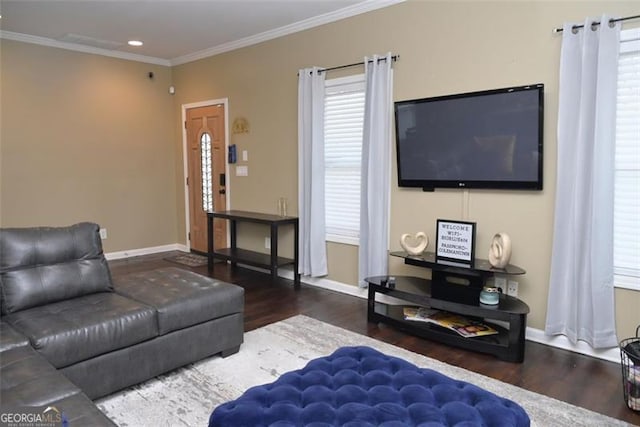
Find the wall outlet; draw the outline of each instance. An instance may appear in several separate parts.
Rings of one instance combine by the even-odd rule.
[[[105,228],[100,228],[99,231],[100,236],[102,240],[103,240],[107,239],[108,235],[107,234],[107,229]]]
[[[509,280],[507,286],[507,295],[514,296],[512,297],[517,297],[518,295],[518,282],[514,280]]]
[[[507,287],[507,282],[505,277],[496,277],[498,276],[494,277],[494,286],[498,288],[500,288],[503,293],[506,293]]]
[[[265,237],[265,249],[271,249],[271,244],[270,237]]]

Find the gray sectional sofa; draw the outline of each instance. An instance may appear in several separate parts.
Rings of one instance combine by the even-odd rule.
[[[128,275],[114,284],[103,252],[97,223],[81,223],[68,227],[0,228],[0,413],[24,410],[28,407],[55,407],[72,426],[91,426],[114,425],[90,401],[213,354],[229,355],[238,351],[243,339],[244,289],[238,286],[214,280],[180,268],[165,268]]]

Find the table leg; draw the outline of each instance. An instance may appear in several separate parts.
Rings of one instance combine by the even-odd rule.
[[[237,233],[236,220],[232,219],[229,220],[230,230],[230,247],[232,256],[231,265],[232,267],[236,267],[237,263],[235,260],[236,258]]]
[[[524,359],[526,327],[526,314],[511,314],[509,321],[509,333],[507,355],[503,360],[514,362],[522,362]]]
[[[372,322],[374,321],[375,313],[375,295],[376,293],[371,283],[369,283],[368,286],[368,296],[367,303],[368,307],[367,312],[367,318],[368,322]]]
[[[207,216],[207,261],[208,271],[211,272],[213,271],[213,248],[214,244],[213,231],[213,217],[210,213]]]
[[[277,260],[278,252],[278,226],[272,223],[270,237],[271,241],[271,245],[270,262],[272,279],[275,280],[278,276],[278,264]]]
[[[299,223],[297,219],[294,223],[294,289],[300,289],[300,278],[298,261],[299,255]]]

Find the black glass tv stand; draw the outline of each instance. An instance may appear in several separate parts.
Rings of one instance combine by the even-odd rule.
[[[490,354],[505,361],[522,363],[524,359],[526,319],[529,309],[528,305],[519,299],[505,294],[500,294],[499,304],[490,306],[479,303],[479,291],[489,278],[496,274],[525,274],[523,269],[510,265],[503,269],[493,269],[486,261],[476,260],[474,267],[464,266],[453,266],[434,262],[436,257],[428,252],[419,257],[410,256],[404,252],[392,252],[391,255],[405,258],[405,263],[432,269],[432,280],[403,276],[395,276],[395,284],[390,286],[387,283],[389,276],[379,276],[366,278],[368,285],[368,321],[385,323],[412,334],[469,350]],[[498,331],[496,335],[491,335],[466,338],[453,331],[432,323],[404,319],[403,308],[408,307],[424,307],[458,314],[474,320],[480,320]],[[393,303],[376,300],[378,294],[394,298]],[[466,279],[466,284],[459,284]],[[432,292],[437,289],[437,296]]]

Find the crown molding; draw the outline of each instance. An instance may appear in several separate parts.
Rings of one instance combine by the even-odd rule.
[[[0,30],[0,39],[4,39],[34,44],[86,53],[99,55],[134,61],[170,67],[172,65],[170,60],[118,51],[115,51],[72,43],[62,42],[54,39],[7,31]]]
[[[171,65],[179,65],[249,46],[326,24],[330,23],[361,14],[390,6],[407,1],[405,0],[369,0],[341,9],[311,18],[255,35],[189,54],[174,58],[170,61]]]

